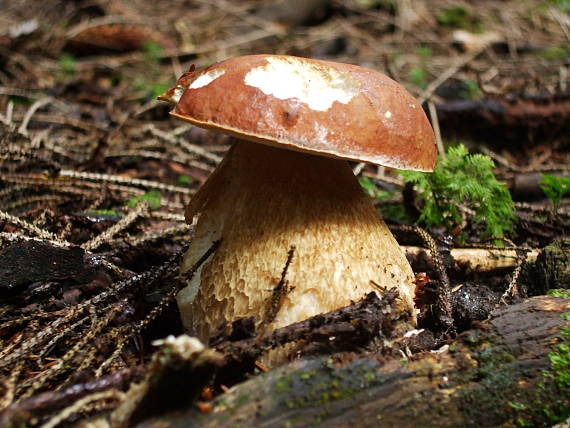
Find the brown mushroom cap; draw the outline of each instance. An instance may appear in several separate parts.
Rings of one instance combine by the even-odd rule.
[[[212,65],[197,72],[185,73],[172,88],[159,98],[176,103],[172,115],[201,127],[210,128],[249,140],[279,147],[337,158],[367,162],[395,168],[425,171],[433,170],[437,156],[434,133],[420,104],[399,84],[381,73],[353,65],[281,55],[254,55],[233,58]]]

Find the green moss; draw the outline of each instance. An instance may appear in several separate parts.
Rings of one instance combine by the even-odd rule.
[[[349,398],[355,395],[360,391],[383,382],[383,378],[376,373],[376,364],[366,359],[352,362],[346,366],[336,368],[332,361],[321,362],[321,368],[306,370],[286,378],[279,379],[275,385],[276,395],[282,395],[281,399],[286,408],[290,409],[304,407],[315,407],[324,406],[335,401]]]
[[[542,379],[533,385],[525,382],[519,384],[520,372],[520,364],[514,356],[499,349],[487,347],[473,354],[479,362],[479,366],[471,371],[471,377],[477,383],[462,392],[461,397],[463,402],[461,407],[466,416],[466,420],[478,421],[481,425],[492,425],[529,427],[548,426],[566,420],[570,415],[570,328],[564,326],[561,330],[561,342],[554,346],[548,355],[549,368],[542,373]]]
[[[279,393],[284,393],[290,391],[291,387],[291,378],[289,377],[285,377],[278,379],[276,383],[276,391]]]
[[[516,217],[514,213],[514,204],[510,194],[505,184],[498,181],[493,173],[494,163],[490,157],[479,154],[469,154],[468,150],[463,144],[447,149],[447,158],[440,157],[437,167],[433,173],[427,173],[412,171],[399,171],[405,181],[414,184],[417,197],[423,204],[419,221],[429,227],[436,226],[444,226],[451,231],[462,225],[465,219],[464,214],[459,206],[467,207],[473,210],[474,214],[470,219],[473,225],[483,230],[486,236],[494,238],[504,237],[506,233],[512,232]]]

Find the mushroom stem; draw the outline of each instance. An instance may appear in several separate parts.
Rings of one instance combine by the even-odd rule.
[[[200,212],[194,238],[182,264],[182,271],[186,271],[213,241],[222,238],[222,242],[214,255],[203,266],[177,298],[185,328],[203,340],[207,340],[221,324],[243,317],[256,316],[257,326],[270,330],[346,305],[379,288],[375,284],[387,289],[398,288],[400,295],[401,310],[409,313],[411,322],[415,320],[413,305],[414,276],[403,252],[369,199],[364,193],[346,161],[286,150],[239,140],[233,147],[224,160],[194,198],[187,212],[188,220]],[[280,282],[284,286],[276,297],[276,288]],[[293,246],[295,250],[293,258],[287,254]]]

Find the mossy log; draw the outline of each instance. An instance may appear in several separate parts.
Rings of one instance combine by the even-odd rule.
[[[295,361],[239,384],[215,400],[212,413],[201,413],[195,409],[168,415],[143,423],[145,427],[296,427],[314,426],[351,427],[356,423],[360,427],[447,427],[548,426],[567,418],[570,407],[570,386],[561,380],[560,371],[553,370],[550,356],[568,337],[560,333],[570,325],[563,313],[570,311],[570,300],[544,296],[529,299],[519,304],[497,309],[490,320],[462,334],[451,343],[437,351],[418,354],[406,359],[389,358],[368,354]]]

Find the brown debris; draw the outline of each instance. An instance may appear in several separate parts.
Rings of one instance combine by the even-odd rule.
[[[436,104],[438,116],[441,126],[446,128],[449,132],[465,136],[467,132],[494,136],[487,140],[492,143],[500,136],[514,142],[521,139],[529,139],[533,141],[555,140],[561,138],[567,146],[570,142],[567,137],[570,133],[570,92],[560,92],[553,94],[521,95],[508,95],[501,97],[496,97],[475,101],[468,100],[454,101],[448,101]],[[470,124],[467,129],[466,123]]]
[[[270,349],[274,349],[289,343],[297,342],[302,340],[314,348],[318,343],[328,349],[336,349],[351,350],[364,347],[373,339],[394,334],[394,326],[398,321],[398,310],[394,307],[397,294],[393,291],[388,291],[381,300],[376,293],[369,293],[365,298],[354,304],[327,313],[314,316],[304,321],[299,322],[277,329],[272,332],[260,337],[253,337],[254,331],[249,332],[250,337],[237,340],[232,340],[236,330],[241,330],[244,321],[239,320],[233,323],[229,331],[213,339],[211,343],[217,350],[225,355],[230,365],[248,360],[253,361]]]

